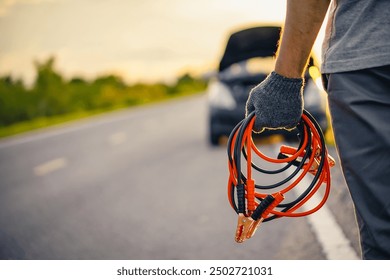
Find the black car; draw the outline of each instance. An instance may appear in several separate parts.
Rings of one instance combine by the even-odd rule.
[[[259,83],[274,69],[275,55],[280,34],[280,26],[260,26],[238,31],[232,34],[229,38],[216,75],[210,81],[208,87],[209,124],[209,141],[211,145],[218,145],[221,136],[228,136],[235,125],[245,117],[245,106],[250,90]],[[324,133],[328,126],[326,111],[326,100],[324,92],[315,82],[320,82],[320,76],[314,55],[312,55],[305,76],[304,103],[305,109],[311,113],[320,125]],[[286,137],[293,135],[285,130],[266,130],[266,132],[260,134],[260,138],[272,134],[279,134]]]

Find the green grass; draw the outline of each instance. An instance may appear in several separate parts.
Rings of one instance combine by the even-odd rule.
[[[122,105],[117,105],[117,106],[104,109],[93,110],[89,111],[82,111],[68,114],[64,115],[59,115],[48,117],[39,117],[31,120],[19,122],[5,127],[0,127],[0,138],[3,138],[26,132],[48,127],[69,122],[74,121],[93,116],[100,114],[118,110],[132,107],[136,107],[149,104],[162,102],[183,97],[191,95],[200,94],[200,92],[196,93],[186,94],[181,94],[164,98],[157,99],[153,100],[146,100],[141,103],[137,103],[130,106]]]
[[[20,122],[4,127],[0,127],[0,138],[2,138],[14,135],[21,133],[30,131],[55,125],[67,122],[84,118],[101,113],[108,111],[106,110],[101,110],[99,111],[88,111],[80,112],[64,115],[48,117],[41,117],[31,120]]]

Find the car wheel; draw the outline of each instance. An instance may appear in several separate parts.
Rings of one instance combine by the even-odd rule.
[[[210,144],[213,146],[218,146],[219,144],[219,136],[210,132],[209,139]]]
[[[213,126],[210,121],[209,128],[209,143],[213,146],[217,146],[219,145],[219,141],[220,135],[219,135],[214,131]]]

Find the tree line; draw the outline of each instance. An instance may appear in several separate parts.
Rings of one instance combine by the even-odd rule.
[[[107,75],[96,77],[92,82],[79,77],[75,77],[67,80],[55,68],[55,58],[52,57],[43,62],[35,62],[36,77],[31,87],[26,87],[21,80],[14,79],[10,76],[4,76],[0,77],[0,127],[5,127],[16,123],[34,119],[40,117],[47,117],[68,114],[83,111],[106,110],[117,108],[132,106],[173,97],[180,95],[185,95],[203,91],[206,87],[205,81],[187,74],[181,75],[173,85],[162,83],[148,84],[142,83],[128,84],[120,77],[116,75]]]

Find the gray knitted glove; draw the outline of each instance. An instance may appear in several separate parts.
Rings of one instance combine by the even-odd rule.
[[[293,129],[300,121],[303,111],[303,90],[304,80],[300,78],[287,78],[276,73],[277,72],[271,72],[265,80],[251,90],[246,105],[246,117],[253,111],[255,111],[256,118],[253,130],[258,133],[262,132],[265,128],[270,129]]]

